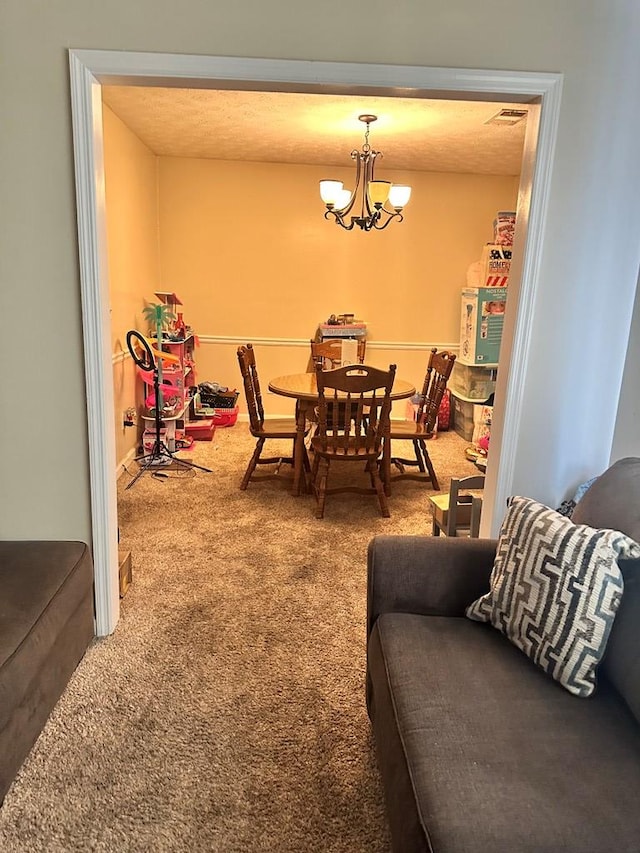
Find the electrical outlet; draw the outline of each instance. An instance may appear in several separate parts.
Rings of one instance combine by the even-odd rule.
[[[129,427],[134,426],[136,422],[136,411],[133,407],[129,407],[123,411],[123,427]]]

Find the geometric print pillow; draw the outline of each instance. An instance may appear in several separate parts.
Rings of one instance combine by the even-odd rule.
[[[573,694],[585,698],[596,689],[596,669],[603,656],[614,619],[622,597],[624,585],[617,558],[640,558],[640,545],[620,532],[574,524],[561,514],[531,499],[517,496],[511,498],[500,532],[495,561],[490,580],[490,590],[467,608],[466,615],[476,621],[489,622],[540,667]]]

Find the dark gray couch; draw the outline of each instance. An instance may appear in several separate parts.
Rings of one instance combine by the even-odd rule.
[[[4,797],[19,768],[29,752],[94,634],[93,593],[93,570],[90,552],[83,542],[0,542],[0,803]]]
[[[367,695],[395,853],[486,853],[638,853],[640,849],[640,565],[624,565],[625,591],[599,674],[598,689],[590,699],[576,698],[545,674],[493,627],[466,619],[464,608],[487,590],[496,547],[494,541],[482,540],[378,536],[369,545]],[[613,527],[640,541],[640,459],[622,459],[595,482],[576,507],[572,520],[595,527]]]

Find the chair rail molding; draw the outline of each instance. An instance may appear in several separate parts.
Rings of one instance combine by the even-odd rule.
[[[414,350],[427,352],[433,348],[457,351],[460,343],[438,343],[387,341],[373,341],[367,338],[367,348],[385,350]],[[309,348],[310,338],[292,338],[260,337],[250,336],[251,342],[254,346],[275,346]],[[246,337],[205,335],[199,334],[198,339],[201,344],[224,345],[230,345],[239,346],[247,343]]]
[[[503,386],[509,393],[496,395],[496,420],[500,424],[487,474],[484,509],[488,518],[500,516],[512,482],[522,406],[522,378],[527,372],[530,344],[530,327],[539,275],[537,260],[541,253],[562,86],[562,74],[339,62],[310,61],[72,49],[69,53],[71,104],[77,204],[77,217],[85,363],[97,635],[111,634],[119,619],[116,471],[111,354],[109,344],[109,294],[107,269],[101,84],[178,86],[196,88],[239,88],[275,91],[359,93],[365,88],[368,93],[390,97],[398,94],[425,98],[442,97],[470,100],[484,99],[541,105],[539,131],[525,150],[523,173],[531,176],[531,186],[525,189],[529,206],[528,224],[519,225],[514,250],[514,267],[520,261],[521,275],[516,309],[507,307],[503,348],[506,355]]]

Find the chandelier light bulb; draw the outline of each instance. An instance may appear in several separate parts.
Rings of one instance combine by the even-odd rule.
[[[339,194],[336,202],[335,206],[338,210],[342,210],[347,207],[351,198],[352,194],[349,189],[342,189]]]
[[[390,189],[389,194],[389,202],[395,210],[401,210],[408,202],[411,195],[411,187],[403,185],[397,185],[393,184]]]
[[[343,182],[334,180],[320,180],[320,193],[322,201],[327,205],[332,207],[336,206],[340,207],[341,206],[336,204],[343,190]]]
[[[387,200],[392,185],[389,181],[373,180],[369,182],[368,191],[369,199],[374,206],[381,208]]]

